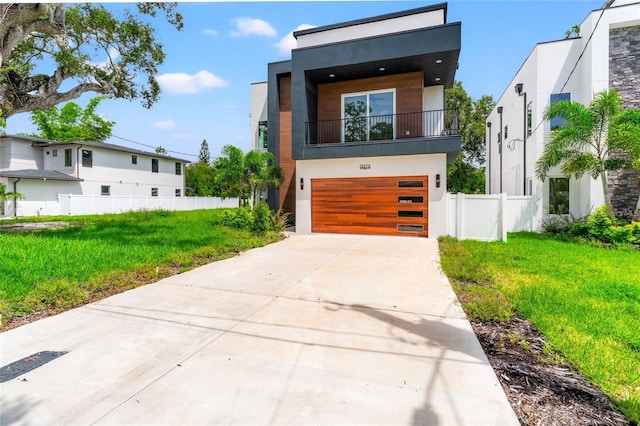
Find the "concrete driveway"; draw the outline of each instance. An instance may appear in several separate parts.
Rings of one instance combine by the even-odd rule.
[[[50,362],[0,384],[0,424],[187,424],[191,425],[220,424],[261,425],[269,424],[502,425],[519,424],[445,276],[439,270],[437,240],[418,238],[314,234],[294,235],[284,241],[219,262],[0,334],[1,365],[22,368],[50,356]],[[27,358],[43,351],[58,352]]]

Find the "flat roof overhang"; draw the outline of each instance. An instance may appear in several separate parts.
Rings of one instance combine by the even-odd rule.
[[[388,156],[427,154],[447,154],[447,163],[454,163],[461,149],[461,137],[457,135],[450,136],[441,136],[430,138],[423,138],[381,141],[374,141],[350,143],[336,143],[316,145],[306,145],[303,149],[303,154],[301,158],[295,158],[299,160],[342,158]]]
[[[459,22],[439,26],[349,41],[292,50],[293,73],[303,72],[309,82],[319,84],[419,71],[423,72],[424,86],[443,85],[448,88],[453,86],[459,58],[461,35],[461,25]]]

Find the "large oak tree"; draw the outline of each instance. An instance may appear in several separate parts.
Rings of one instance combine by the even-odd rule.
[[[9,3],[0,5],[0,120],[5,120],[15,114],[41,109],[48,109],[60,103],[75,99],[87,92],[95,92],[109,97],[133,100],[140,99],[145,107],[150,107],[159,97],[160,89],[155,77],[165,57],[162,45],[156,40],[154,28],[149,21],[159,13],[164,13],[167,21],[180,31],[183,26],[182,16],[176,12],[176,3],[140,3],[134,11],[125,8],[121,16],[117,16],[102,5],[96,3],[67,5],[50,3]]]

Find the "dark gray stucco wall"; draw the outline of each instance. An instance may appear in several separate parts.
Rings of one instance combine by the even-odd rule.
[[[640,26],[632,26],[623,28],[611,29],[609,35],[609,88],[618,90],[624,101],[624,108],[640,108]],[[609,185],[611,193],[612,203],[617,217],[631,219],[635,214],[636,220],[640,220],[640,211],[636,211],[637,200],[640,195],[639,185],[640,173],[625,171],[618,171],[609,173]]]

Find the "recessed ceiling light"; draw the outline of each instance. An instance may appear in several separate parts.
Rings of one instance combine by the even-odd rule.
[[[381,71],[381,72],[386,70],[386,68],[382,67],[381,68],[380,66],[379,71]]]
[[[436,77],[435,80],[435,81],[439,81],[442,79],[440,77]]]
[[[438,64],[442,63],[444,61],[441,59],[436,59],[435,63]]]
[[[335,74],[331,73],[333,74],[329,74],[330,79],[331,78],[334,78],[335,76]]]

